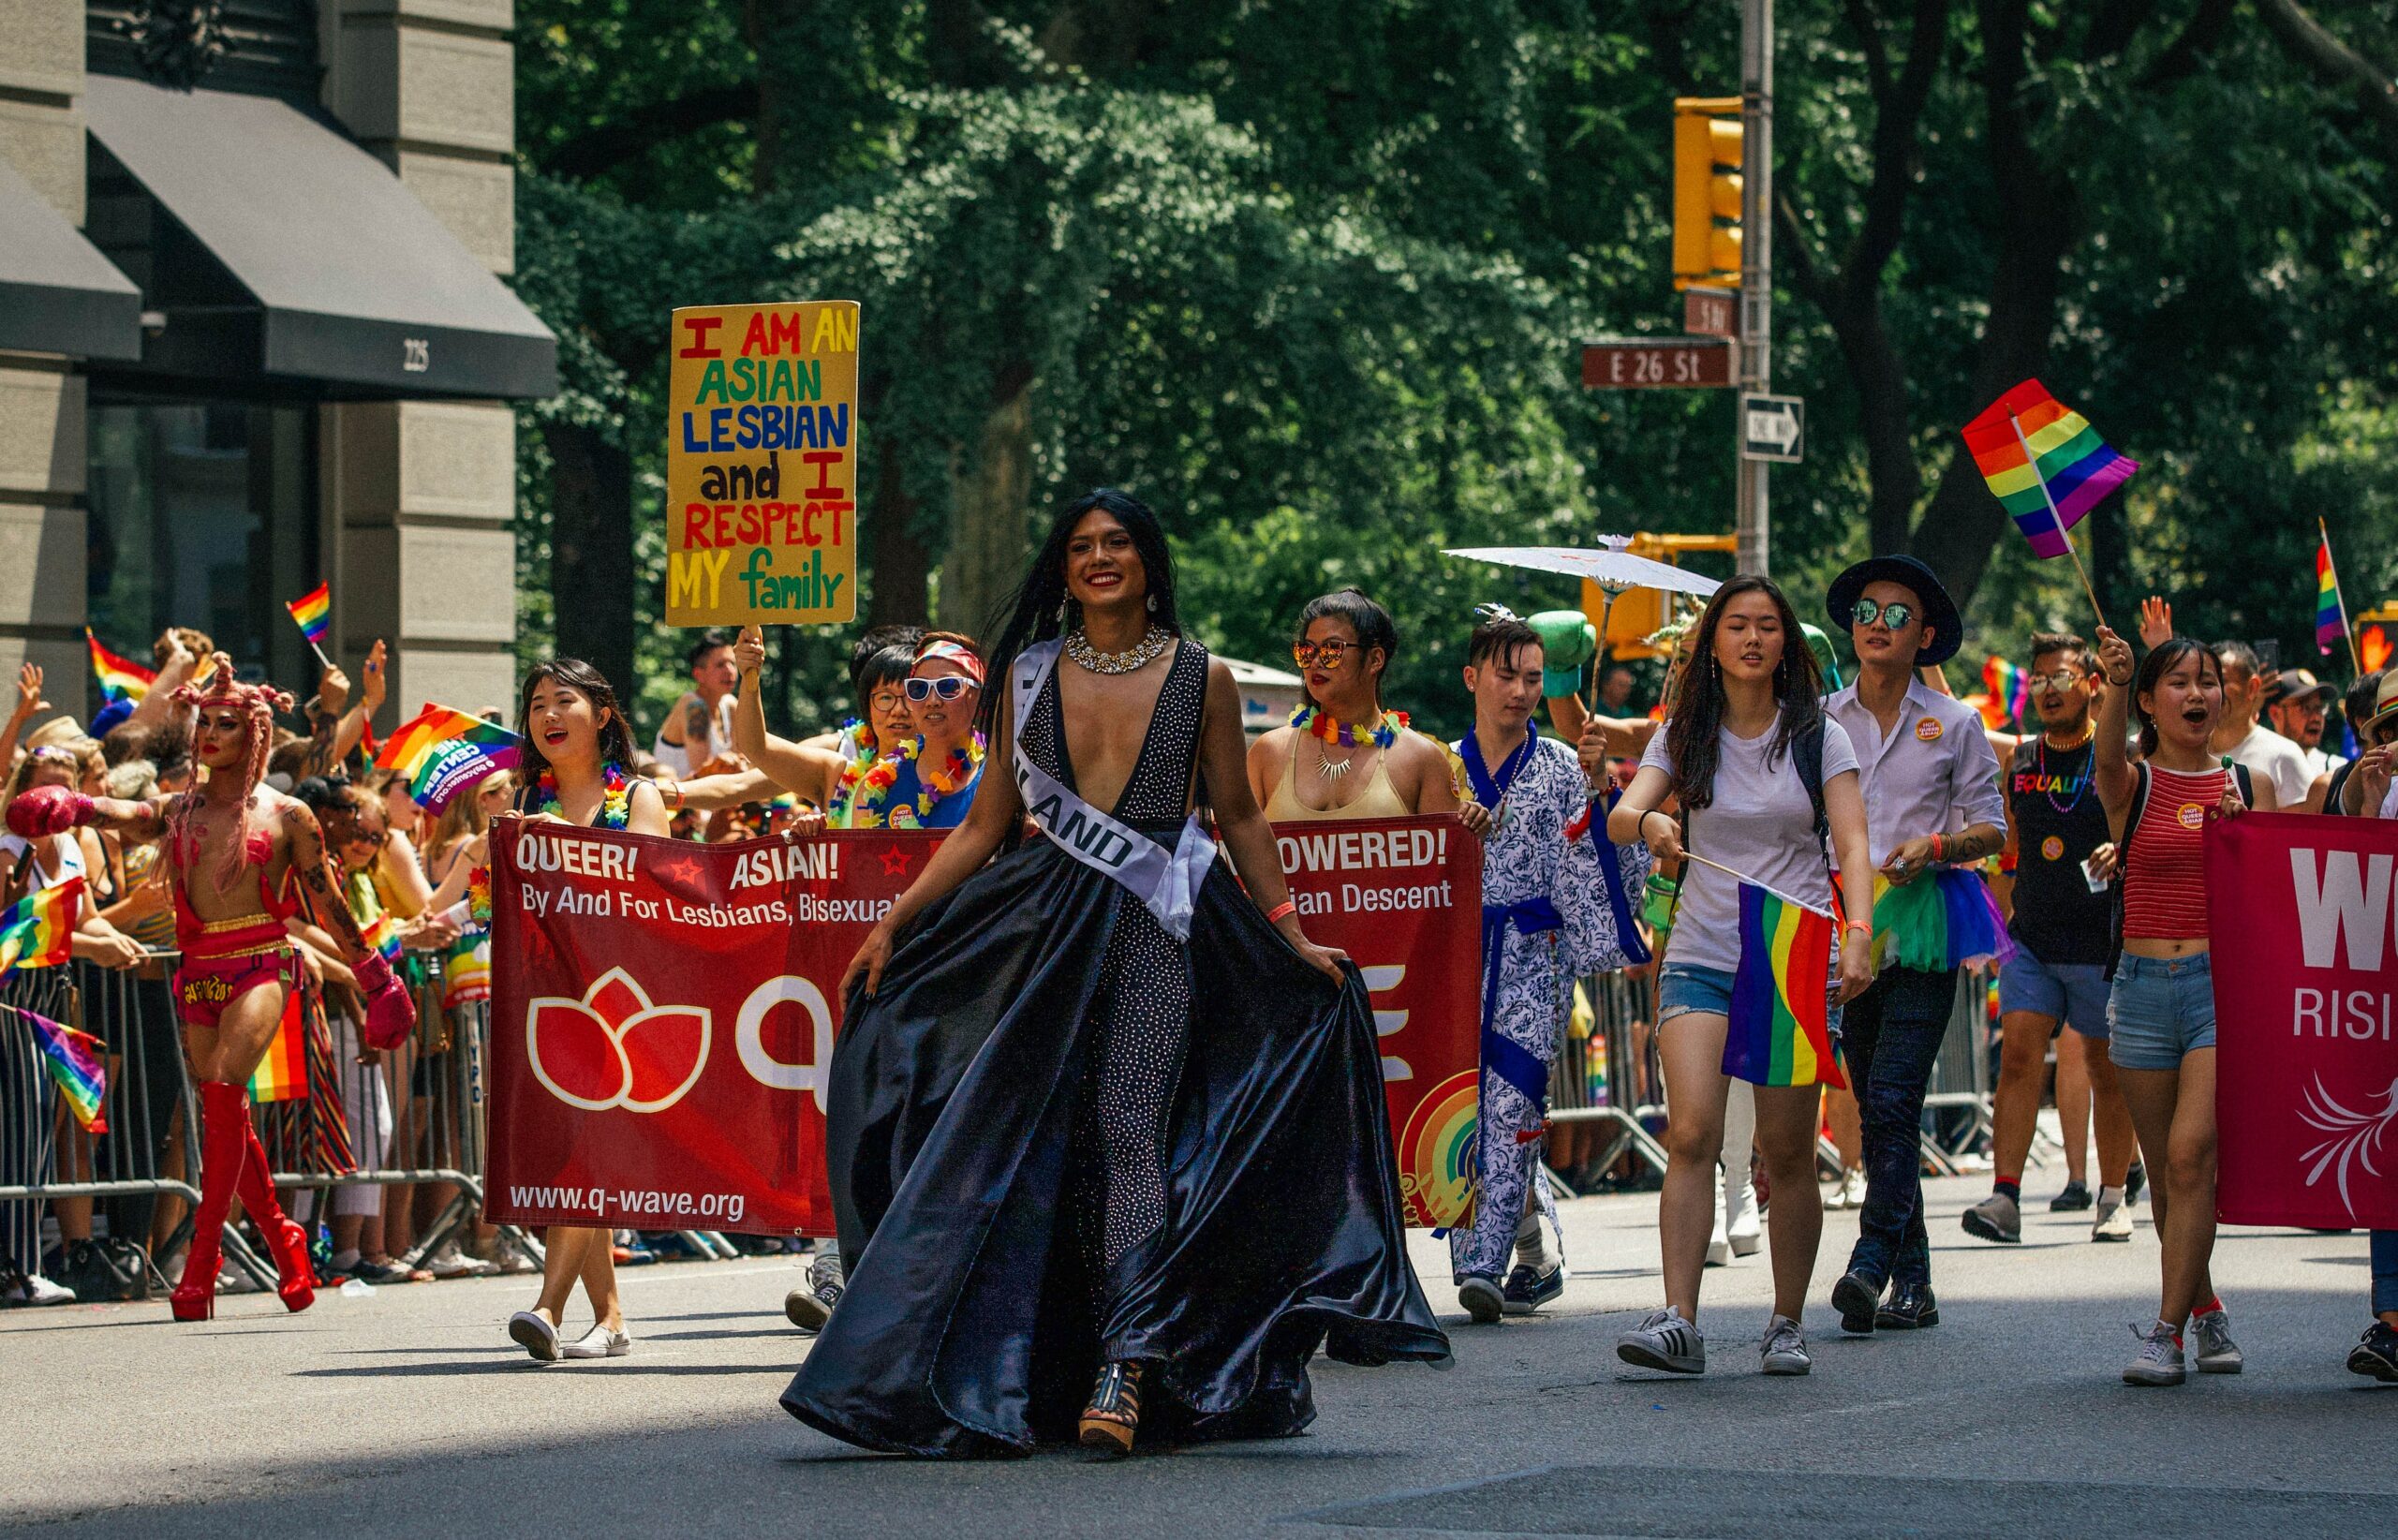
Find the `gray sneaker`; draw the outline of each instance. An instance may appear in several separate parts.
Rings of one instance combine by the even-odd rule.
[[[2021,1243],[2021,1226],[2020,1206],[2017,1200],[1994,1192],[1991,1196],[1965,1210],[1961,1218],[1962,1227],[1968,1234],[1986,1240],[2004,1243]]]
[[[2130,1204],[2120,1199],[2102,1200],[2097,1203],[2091,1236],[2093,1242],[2129,1242],[2134,1236],[2134,1221]]]
[[[2213,1374],[2238,1374],[2244,1368],[2244,1355],[2229,1336],[2227,1313],[2218,1310],[2196,1315],[2192,1322],[2192,1336],[2196,1339],[2195,1366],[2199,1372]]]
[[[1762,1372],[1768,1375],[1808,1375],[1812,1367],[1812,1358],[1798,1324],[1785,1316],[1775,1314],[1770,1319],[1762,1343],[1761,1363]]]
[[[2145,1386],[2174,1386],[2183,1385],[2185,1377],[2183,1349],[2172,1325],[2159,1319],[2144,1335],[2137,1325],[2129,1328],[2143,1341],[2139,1355],[2123,1371],[2123,1381],[2128,1385]]]
[[[1705,1372],[1706,1359],[1704,1338],[1698,1328],[1680,1315],[1678,1310],[1670,1306],[1645,1318],[1639,1326],[1621,1333],[1618,1342],[1619,1357],[1626,1363],[1671,1373],[1698,1374]]]

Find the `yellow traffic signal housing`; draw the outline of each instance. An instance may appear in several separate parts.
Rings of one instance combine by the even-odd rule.
[[[1700,286],[1738,288],[1741,264],[1742,174],[1744,141],[1740,97],[1675,97],[1672,267],[1677,289]]]

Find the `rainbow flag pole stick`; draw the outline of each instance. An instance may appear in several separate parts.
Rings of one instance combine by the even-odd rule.
[[[2104,614],[2063,517],[2049,488],[2045,476],[2041,474],[2037,458],[2031,450],[2018,416],[2010,410],[2008,419],[2025,456],[2026,463],[2039,485],[2059,536],[2063,540],[2101,628],[2106,626]]]
[[[2335,559],[2331,553],[2323,519],[2318,514],[2318,532],[2325,562],[2331,579],[2334,600],[2338,604],[2343,632],[2350,651],[2353,675],[2361,678],[2363,674],[2354,627],[2349,622],[2337,574]]]
[[[1711,867],[1769,894],[1782,902],[1827,918],[1834,917],[1830,911],[1798,899],[1738,869],[1686,850],[1682,858]]]

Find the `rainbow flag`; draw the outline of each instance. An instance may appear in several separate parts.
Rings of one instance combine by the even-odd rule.
[[[1990,696],[1983,712],[1987,725],[1993,729],[2003,728],[2008,721],[2021,722],[2028,703],[2029,674],[2003,658],[1992,655],[1987,660],[1981,676]]]
[[[95,1134],[108,1132],[102,1106],[106,1091],[105,1045],[96,1038],[31,1012],[7,1006],[31,1028],[48,1070],[81,1127]]]
[[[2348,628],[2328,538],[2325,533],[2318,547],[2316,631],[2319,653],[2328,655],[2333,652],[2336,644],[2346,641]]]
[[[253,1103],[305,1099],[309,1094],[305,1058],[305,1032],[300,991],[289,991],[283,1014],[274,1038],[248,1081],[248,1094]]]
[[[398,770],[408,776],[410,794],[427,811],[437,815],[450,801],[495,771],[513,768],[518,763],[521,741],[514,733],[477,717],[428,703],[418,715],[393,733],[374,761],[378,768]]]
[[[155,678],[155,672],[111,651],[98,642],[94,632],[87,626],[86,634],[92,666],[105,700],[127,699],[136,702],[142,700]]]
[[[1732,988],[1723,1070],[1728,1075],[1764,1086],[1802,1086],[1822,1083],[1843,1088],[1847,1085],[1829,1036],[1828,985],[1833,925],[1832,916],[1745,881],[1739,884],[1739,958]]]
[[[0,915],[0,979],[17,968],[56,967],[67,962],[70,955],[72,935],[80,917],[85,881],[80,876],[25,896]]]
[[[329,584],[320,584],[318,587],[299,600],[287,602],[287,609],[313,648],[321,649],[330,632],[329,616],[330,607]]]
[[[2108,446],[2081,415],[2058,403],[2036,379],[2028,379],[2012,388],[1965,425],[1962,434],[1978,469],[2040,558],[2068,555],[2066,530],[2139,468],[2137,464]]]

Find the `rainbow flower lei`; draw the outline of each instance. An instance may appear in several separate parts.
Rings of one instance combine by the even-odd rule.
[[[611,763],[603,768],[603,798],[596,826],[623,830],[629,825],[630,781],[622,766]],[[554,772],[545,767],[536,781],[536,812],[556,812],[561,805]]]
[[[974,783],[984,763],[986,751],[984,737],[977,732],[966,748],[950,751],[940,765],[928,768],[919,763],[917,772],[920,787],[911,816],[906,805],[891,810],[891,827],[920,827],[938,803]],[[918,736],[901,747],[900,757],[910,763],[918,763],[924,741]]]
[[[1354,748],[1359,746],[1356,724],[1343,723],[1309,703],[1301,705],[1291,714],[1289,724],[1317,737],[1325,743]],[[1399,733],[1410,726],[1410,718],[1406,713],[1386,709],[1367,732],[1373,746],[1386,750],[1394,745]]]

